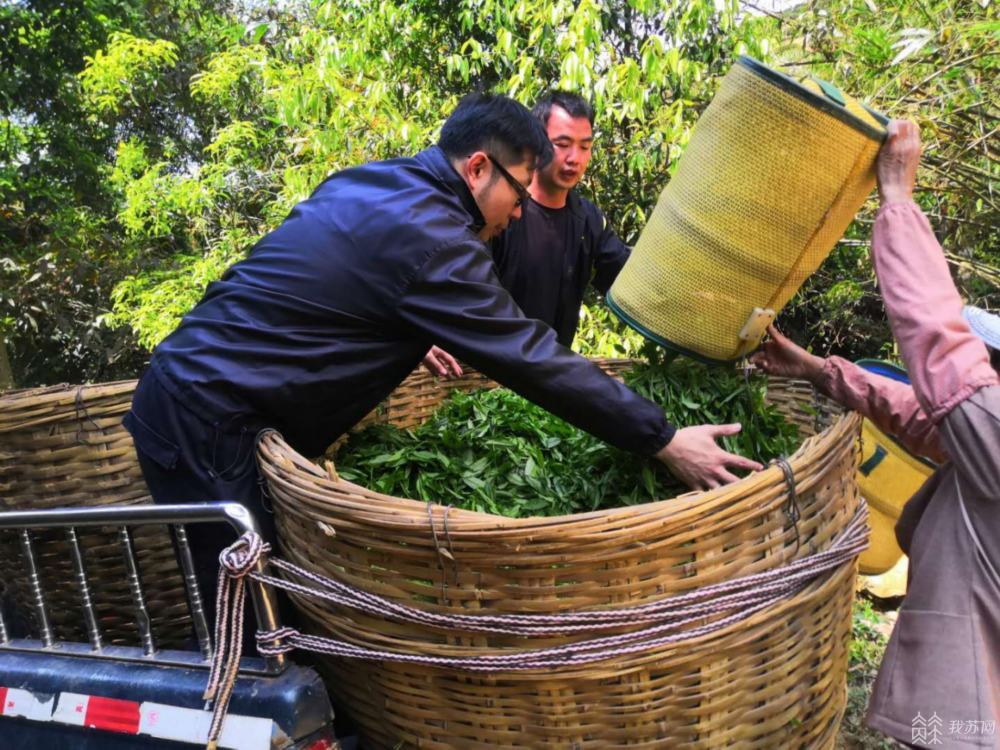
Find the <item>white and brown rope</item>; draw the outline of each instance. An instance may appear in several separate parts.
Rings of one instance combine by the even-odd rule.
[[[412,663],[475,672],[517,671],[583,665],[657,648],[722,630],[797,594],[818,577],[854,560],[869,545],[868,509],[862,501],[853,519],[827,549],[772,569],[639,606],[547,614],[464,615],[436,613],[410,607],[346,585],[274,557],[269,562],[284,572],[315,584],[315,588],[253,570],[261,556],[271,549],[259,536],[247,533],[220,555],[220,578],[216,632],[218,643],[205,700],[217,699],[208,744],[215,748],[237,672],[240,655],[245,582],[247,578],[305,596],[322,599],[363,612],[406,623],[437,628],[524,637],[594,633],[624,626],[647,625],[640,629],[547,648],[513,651],[507,654],[460,657],[433,656],[367,648],[337,639],[303,634],[290,627],[257,632],[258,650],[265,657],[302,649],[340,657]]]

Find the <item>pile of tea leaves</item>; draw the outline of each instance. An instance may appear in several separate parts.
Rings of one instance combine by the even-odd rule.
[[[387,425],[372,425],[353,433],[334,459],[338,473],[345,479],[381,493],[511,517],[570,514],[670,498],[687,490],[657,459],[643,459],[607,444],[507,390],[481,390],[470,393],[454,392],[431,421],[409,432]],[[706,366],[686,360],[669,360],[655,357],[624,375],[627,386],[663,407],[668,419],[678,427],[741,422],[743,431],[720,442],[726,450],[764,462],[792,453],[802,441],[797,428],[764,402],[766,382],[756,377],[747,383],[737,371]]]

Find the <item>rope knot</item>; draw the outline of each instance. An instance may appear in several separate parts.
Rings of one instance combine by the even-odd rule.
[[[295,650],[296,646],[290,641],[301,634],[295,628],[285,626],[273,631],[258,631],[255,636],[259,653],[264,656],[272,656],[289,652]]]
[[[247,532],[235,542],[220,553],[219,560],[221,569],[231,578],[237,579],[245,577],[254,569],[262,554],[270,551],[270,547],[259,535],[252,532]]]
[[[211,725],[209,729],[208,748],[217,747],[228,705],[237,676],[241,653],[246,579],[253,573],[262,555],[270,551],[270,547],[257,533],[247,532],[220,553],[219,583],[216,600],[216,648],[204,697],[205,701],[215,701]]]
[[[784,457],[780,457],[770,462],[770,466],[778,466],[782,471],[788,490],[788,504],[786,508],[786,516],[790,520],[795,532],[796,541],[795,554],[797,554],[801,545],[801,540],[798,523],[801,516],[801,512],[798,503],[797,488],[794,471],[789,462]]]

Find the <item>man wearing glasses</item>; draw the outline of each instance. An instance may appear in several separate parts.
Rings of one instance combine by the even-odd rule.
[[[301,454],[317,456],[388,396],[420,362],[431,345],[439,345],[554,414],[620,448],[664,461],[678,477],[693,487],[719,486],[735,479],[729,469],[760,469],[756,463],[724,452],[714,438],[737,431],[739,426],[674,429],[658,406],[642,398],[560,344],[550,326],[524,315],[496,277],[493,259],[485,244],[521,215],[535,171],[549,162],[553,150],[542,124],[519,103],[503,97],[474,95],[464,98],[442,128],[439,144],[412,157],[368,164],[335,173],[215,283],[154,352],[125,420],[154,502],[233,500],[253,510],[271,543],[275,541],[273,517],[262,499],[255,459],[255,438],[263,429],[276,428]],[[213,602],[222,531],[199,525],[189,528],[203,589]]]
[[[630,255],[631,249],[619,240],[598,207],[578,194],[574,189],[584,176],[592,153],[594,111],[587,100],[577,94],[551,90],[536,103],[532,112],[546,128],[554,149],[553,161],[536,173],[518,219],[490,242],[501,282],[527,317],[539,320],[553,328],[561,345],[571,346],[579,324],[580,309],[587,286],[591,284],[602,294],[607,292]],[[440,377],[453,378],[461,374],[461,367],[454,357],[439,348],[433,348],[424,359],[425,366]]]

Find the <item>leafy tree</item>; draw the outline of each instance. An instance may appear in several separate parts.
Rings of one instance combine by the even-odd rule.
[[[831,80],[890,117],[913,119],[920,125],[924,148],[916,198],[928,216],[947,253],[960,289],[969,302],[996,309],[1000,305],[1000,137],[997,125],[1000,114],[1000,11],[996,3],[974,1],[958,3],[947,0],[889,0],[850,2],[811,2],[779,19],[783,45],[777,57],[791,69]],[[894,356],[894,345],[869,258],[870,233],[877,203],[871,200],[847,235],[791,305],[783,323],[801,340],[824,352],[830,350],[852,358],[867,356]]]
[[[546,87],[557,86],[582,91],[595,102],[600,147],[583,190],[603,206],[625,239],[634,242],[701,109],[711,100],[719,78],[739,52],[765,55],[768,22],[740,15],[735,2],[718,9],[714,0],[660,0],[637,3],[470,0],[441,4],[416,0],[376,4],[329,0],[301,18],[282,18],[250,27],[240,39],[213,57],[191,83],[192,94],[212,116],[214,137],[198,167],[181,172],[168,160],[152,161],[144,155],[145,144],[134,140],[120,145],[114,179],[121,189],[121,220],[140,269],[116,287],[111,324],[131,326],[148,348],[164,337],[200,296],[206,282],[216,277],[333,171],[372,160],[411,154],[433,143],[444,119],[461,95],[476,87],[498,91],[531,103]]]
[[[200,156],[209,132],[199,121],[187,81],[226,29],[210,0],[173,2],[166,5],[138,0],[27,0],[0,5],[0,116],[0,341],[9,344],[13,368],[21,384],[61,380],[108,379],[140,369],[143,355],[129,329],[112,329],[100,322],[110,305],[110,293],[125,271],[116,192],[108,180],[119,141],[141,136],[156,161],[169,152],[176,165]],[[139,62],[150,49],[156,54],[149,64]],[[153,29],[163,40],[151,39]]]
[[[596,103],[598,147],[582,191],[602,207],[625,242],[634,242],[684,148],[692,128],[736,56],[742,52],[832,81],[890,115],[917,118],[928,146],[919,197],[948,248],[962,290],[974,302],[996,307],[998,283],[996,89],[998,26],[996,4],[939,0],[814,0],[786,14],[748,14],[732,0],[397,0],[382,3],[336,0],[263,9],[215,5],[216,0],[174,0],[162,6],[142,0],[72,0],[70,6],[32,0],[0,8],[1,58],[9,74],[0,82],[5,122],[0,133],[0,331],[12,342],[11,361],[20,383],[107,378],[137,374],[147,351],[172,330],[205,289],[333,171],[375,159],[411,154],[431,144],[461,94],[482,87],[530,102],[551,85],[583,92]],[[893,353],[891,338],[867,255],[874,202],[783,316],[783,325],[799,342],[851,356]],[[592,299],[576,347],[589,355],[630,354],[640,342]]]

